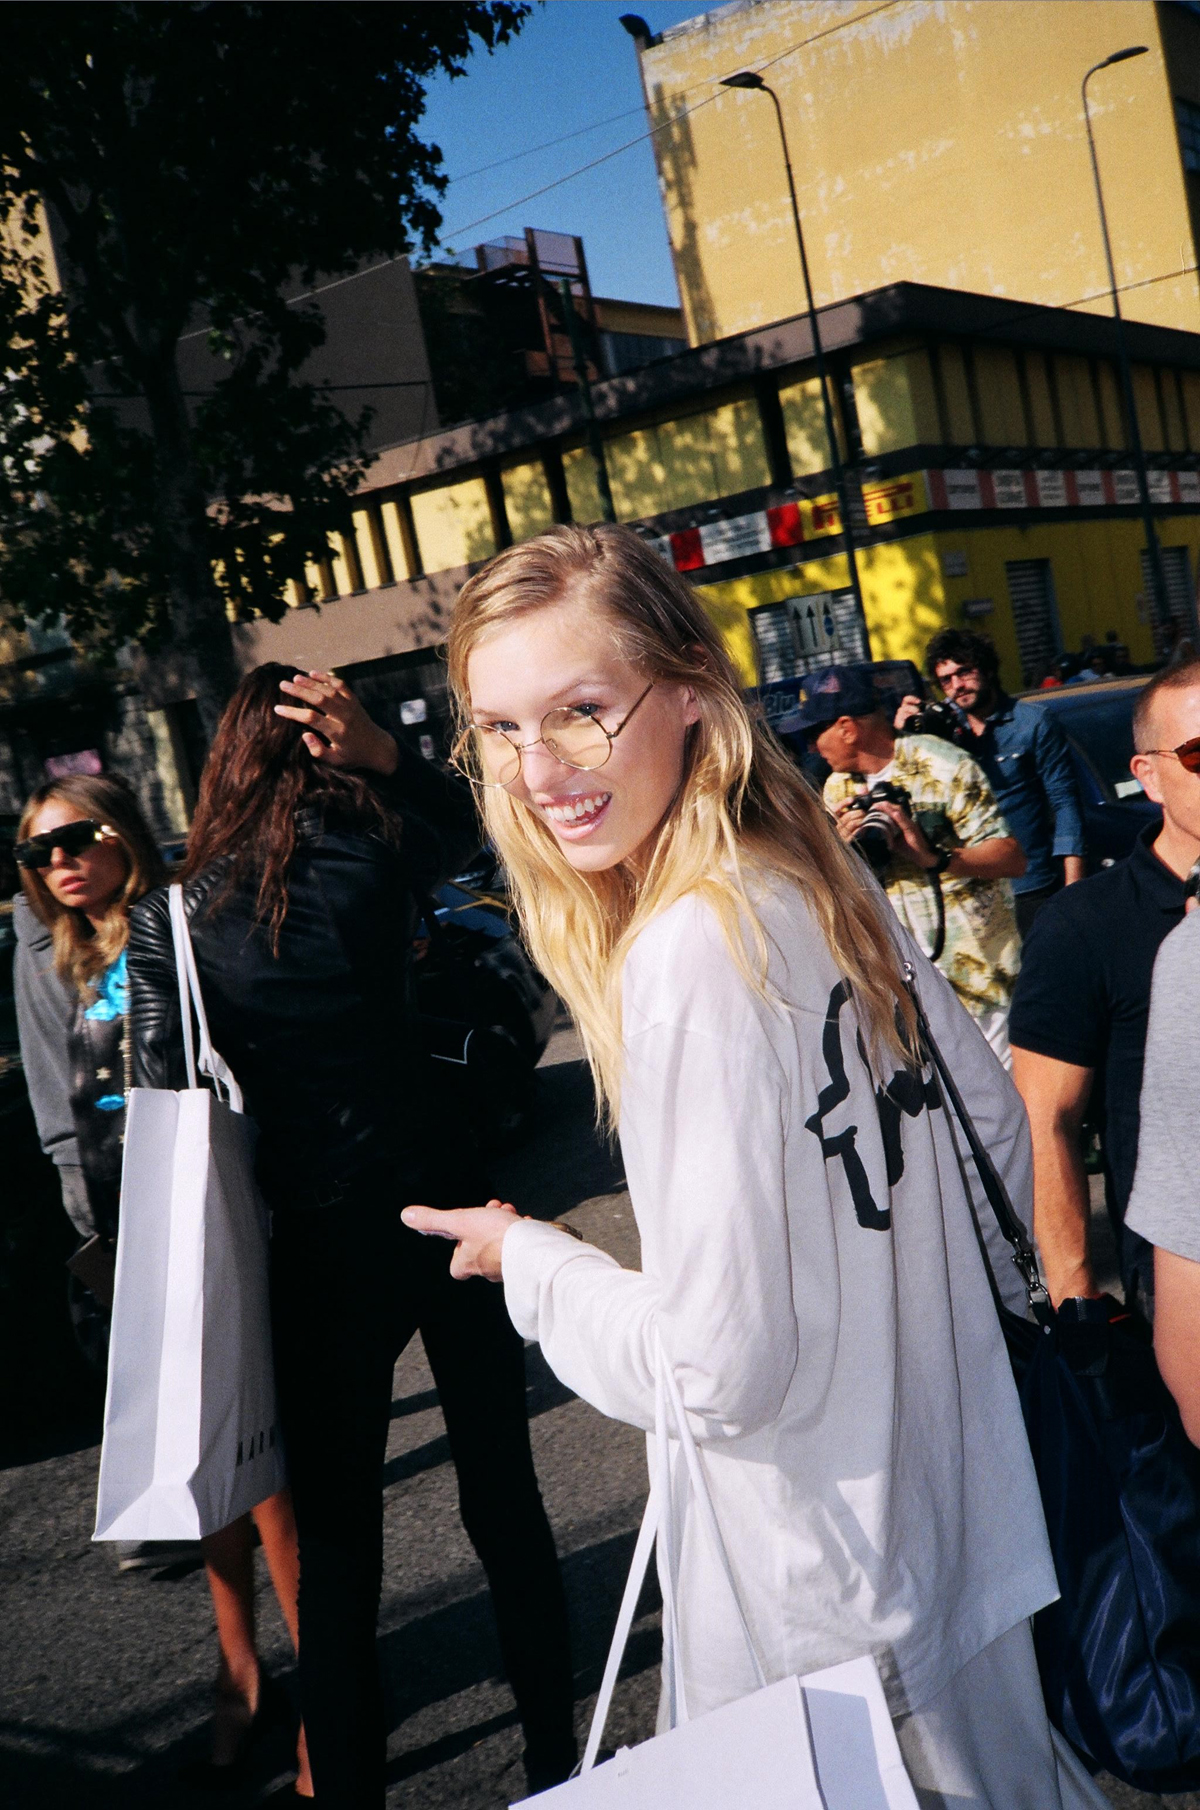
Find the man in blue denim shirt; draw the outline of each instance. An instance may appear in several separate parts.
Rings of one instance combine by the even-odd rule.
[[[998,655],[988,638],[968,630],[945,629],[932,639],[926,652],[926,671],[941,689],[960,723],[954,740],[984,768],[1005,819],[1025,851],[1027,865],[1023,877],[1013,882],[1019,930],[1025,936],[1042,905],[1063,885],[1082,879],[1085,873],[1082,811],[1070,757],[1063,735],[1049,712],[1015,701],[1000,688]],[[898,730],[920,703],[906,698],[895,721]]]

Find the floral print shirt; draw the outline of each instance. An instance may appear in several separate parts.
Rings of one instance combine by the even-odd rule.
[[[1009,1007],[1020,963],[1020,942],[1010,881],[955,877],[943,872],[940,881],[945,911],[945,944],[938,963],[966,1008],[978,1017]],[[970,756],[949,742],[934,736],[900,735],[895,742],[895,758],[883,777],[907,792],[928,839],[937,848],[950,850],[1012,835],[983,770]],[[897,916],[927,953],[934,949],[937,919],[935,880],[900,849],[881,878]],[[835,772],[825,783],[824,801],[831,810],[869,786],[871,777]]]

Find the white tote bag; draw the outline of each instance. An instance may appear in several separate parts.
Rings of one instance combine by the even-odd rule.
[[[767,1686],[718,1527],[704,1471],[660,1337],[656,1342],[656,1469],[578,1777],[522,1802],[546,1810],[755,1810],[917,1810],[917,1801],[903,1764],[874,1661],[869,1656]],[[678,1564],[671,1537],[668,1419],[681,1443],[700,1515],[729,1585],[759,1689],[695,1720],[688,1720],[678,1637]],[[670,1726],[668,1731],[599,1765],[595,1764],[617,1676],[656,1537],[664,1540],[663,1587],[664,1670]]]
[[[255,1127],[242,1111],[242,1096],[226,1064],[212,1048],[179,884],[170,887],[170,901],[188,1085],[184,1091],[133,1089],[128,1099],[108,1376],[95,1540],[176,1540],[215,1532],[284,1486],[285,1476],[276,1416],[269,1319],[267,1212],[254,1180]],[[198,1071],[212,1079],[216,1092],[198,1085]],[[199,1031],[198,1061],[193,1034],[193,1007]]]

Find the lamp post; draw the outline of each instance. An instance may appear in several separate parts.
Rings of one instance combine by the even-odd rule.
[[[1134,396],[1130,362],[1109,233],[1087,91],[1090,79],[1101,70],[1147,53],[1147,46],[1131,46],[1115,52],[1088,70],[1081,83],[1081,97],[1116,328],[1119,369],[1131,451],[1135,462],[1141,510],[1149,560],[1152,597],[1152,623],[1159,637],[1165,637],[1170,615],[1160,546],[1150,498],[1147,470]]]
[[[870,658],[870,644],[857,561],[846,472],[840,454],[819,323],[817,317],[788,144],[781,106],[775,91],[754,71],[743,70],[721,79],[721,86],[767,94],[774,105],[784,163],[805,294],[807,311],[821,392],[829,452],[838,500],[849,570],[850,586],[859,618],[866,657]]]

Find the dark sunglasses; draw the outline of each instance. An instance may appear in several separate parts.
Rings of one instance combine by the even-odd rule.
[[[1185,770],[1193,774],[1200,774],[1200,736],[1189,740],[1171,749],[1140,751],[1148,755],[1171,756],[1177,759]]]
[[[106,834],[113,835],[109,827],[94,820],[85,818],[71,822],[56,829],[16,843],[14,847],[14,857],[19,867],[34,870],[50,866],[54,849],[60,847],[69,858],[77,857]]]

